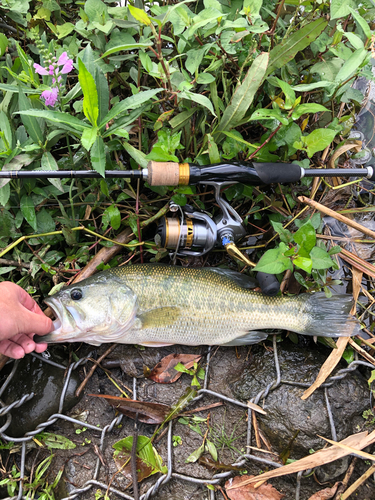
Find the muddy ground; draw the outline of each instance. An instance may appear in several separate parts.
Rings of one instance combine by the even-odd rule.
[[[76,444],[75,450],[54,450],[54,458],[49,474],[49,482],[53,480],[60,468],[64,467],[64,474],[55,493],[56,500],[67,497],[73,490],[84,485],[93,478],[99,455],[101,463],[98,480],[131,496],[132,488],[127,488],[128,480],[117,469],[113,457],[112,444],[134,433],[134,421],[124,415],[121,423],[106,435],[102,454],[100,449],[101,432],[85,429],[85,423],[79,428],[70,422],[59,419],[45,430],[67,437]],[[194,414],[200,417],[209,418],[210,431],[208,437],[216,446],[220,461],[228,464],[234,463],[241,454],[246,453],[247,421],[247,410],[207,394],[198,401],[189,405],[188,410],[221,402],[222,405]],[[266,353],[273,347],[269,341],[258,347],[224,348],[213,348],[209,371],[209,389],[233,399],[233,387],[252,362],[251,349]],[[102,370],[98,369],[87,383],[82,400],[67,413],[72,416],[86,419],[87,423],[103,428],[114,420],[117,412],[103,399],[94,397],[89,394],[104,394],[119,395],[119,391]],[[173,472],[200,479],[210,479],[215,473],[196,463],[186,463],[187,457],[202,444],[202,437],[188,426],[174,419],[173,434],[180,443],[173,447]],[[192,377],[184,373],[175,384],[162,385],[143,378],[137,379],[137,399],[145,401],[150,401],[173,405],[190,385]],[[212,499],[210,490],[203,484],[199,484],[173,477],[154,497],[158,500]],[[334,477],[332,470],[327,474],[332,476],[325,484],[319,485],[316,474],[301,480],[300,500],[308,500],[312,494],[343,479],[344,474]],[[271,484],[284,494],[286,500],[296,499],[296,475],[270,480]],[[149,360],[160,358],[172,352],[207,353],[207,347],[193,348],[174,346],[153,351]],[[41,460],[49,455],[48,451],[39,447],[27,453],[26,462],[27,474]],[[363,500],[375,500],[375,480],[371,478],[352,495]],[[111,373],[124,390],[130,395],[134,380],[118,368],[112,368]],[[277,462],[282,451],[289,450],[291,459],[300,458],[300,454],[293,451],[293,444],[285,442],[284,450],[273,446],[274,455],[255,452],[256,456],[261,456]],[[92,347],[72,344],[77,356],[81,358],[90,352],[99,357],[109,346],[101,347],[94,353]],[[79,494],[77,498],[84,500],[100,499],[106,492],[95,485],[88,491]],[[244,473],[256,475],[272,468],[249,460],[246,464]],[[154,444],[165,465],[167,462],[167,434]],[[142,481],[139,486],[140,494],[145,493],[161,475],[157,474]],[[368,469],[368,464],[358,459],[350,484]],[[154,425],[138,423],[138,435],[151,436],[155,429]],[[10,459],[3,452],[3,462],[9,469],[13,461],[19,464],[19,454],[13,454]],[[85,366],[77,369],[82,380],[92,364],[90,360]],[[203,435],[207,429],[207,423],[203,422],[199,426]],[[135,348],[118,346],[119,353]],[[365,428],[365,419],[357,426],[358,431]],[[215,491],[215,499],[224,498],[220,491]],[[347,469],[348,461],[340,465],[343,473]],[[109,499],[122,498],[109,491]],[[317,346],[328,355],[331,350]],[[117,349],[111,355],[114,359],[117,354]],[[254,435],[251,445],[256,446]],[[205,356],[201,364],[205,368]],[[335,414],[336,420],[342,416]]]

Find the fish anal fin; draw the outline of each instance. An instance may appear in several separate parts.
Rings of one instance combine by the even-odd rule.
[[[173,345],[175,344],[168,343],[154,342],[151,341],[147,342],[142,342],[137,344],[143,346],[148,347],[163,347]]]
[[[238,337],[227,343],[221,345],[226,346],[238,346],[254,344],[260,342],[264,340],[268,337],[269,333],[270,332],[262,331],[258,331],[252,330],[254,331],[247,331],[245,334]]]
[[[180,307],[161,307],[150,310],[137,316],[140,321],[142,325],[142,329],[149,328],[155,328],[169,326],[175,323],[180,316]]]

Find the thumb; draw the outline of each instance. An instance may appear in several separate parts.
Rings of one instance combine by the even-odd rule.
[[[24,318],[24,327],[21,332],[26,334],[33,333],[40,335],[45,335],[53,330],[53,324],[52,320],[43,314],[37,314],[29,311],[25,311]]]

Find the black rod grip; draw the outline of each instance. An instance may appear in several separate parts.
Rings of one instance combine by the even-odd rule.
[[[303,170],[300,166],[295,164],[273,163],[253,163],[254,167],[260,179],[264,184],[279,183],[290,183],[299,181],[303,176]]]

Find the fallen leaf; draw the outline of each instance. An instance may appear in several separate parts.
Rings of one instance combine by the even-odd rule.
[[[163,466],[161,457],[158,454],[156,450],[152,445],[150,438],[140,435],[137,440],[136,455],[137,472],[138,482],[158,472],[165,473],[167,472],[167,467]],[[133,440],[133,436],[129,436],[117,442],[112,446],[115,450],[113,457],[119,471],[130,480],[132,480],[131,455]]]
[[[339,337],[336,344],[338,349],[334,349],[323,364],[320,370],[316,379],[313,383],[303,394],[301,398],[303,400],[307,399],[317,388],[321,386],[339,362],[340,361],[348,343],[350,337]]]
[[[112,406],[117,410],[130,418],[135,419],[137,414],[140,422],[151,424],[162,424],[172,409],[167,405],[159,403],[146,402],[108,395],[88,394],[91,396],[104,398]]]
[[[317,492],[311,496],[308,500],[328,500],[332,499],[335,495],[338,487],[340,484],[340,482],[336,482],[332,488],[326,488]]]
[[[151,371],[147,377],[157,383],[166,384],[172,383],[178,380],[182,373],[173,368],[179,363],[183,363],[186,369],[193,367],[194,363],[199,361],[202,357],[200,355],[188,354],[170,354],[162,359]]]
[[[281,500],[285,495],[276,490],[272,485],[266,483],[262,484],[259,488],[255,489],[253,485],[247,483],[247,480],[258,477],[257,476],[247,475],[242,476],[237,476],[228,480],[225,484],[226,492],[230,500]]]
[[[259,475],[254,478],[248,478],[246,484],[249,484],[257,481],[257,485],[271,478],[278,477],[317,467],[337,460],[352,453],[351,450],[344,449],[336,445],[326,448],[287,465]],[[375,441],[375,431],[372,431],[370,434],[366,431],[349,436],[340,442],[341,445],[348,446],[357,450],[361,450],[370,445]],[[236,488],[235,484],[229,488]]]

